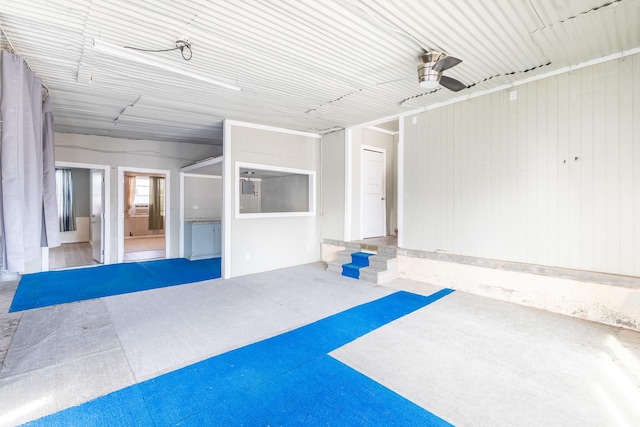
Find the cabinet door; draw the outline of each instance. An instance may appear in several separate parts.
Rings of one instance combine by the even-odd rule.
[[[214,252],[214,233],[213,224],[192,224],[192,257],[208,256],[212,256]]]

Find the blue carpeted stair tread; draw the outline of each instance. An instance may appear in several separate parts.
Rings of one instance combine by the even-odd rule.
[[[359,269],[365,267],[369,267],[369,257],[375,254],[370,253],[360,252],[356,252],[351,254],[352,262],[348,264],[344,264],[342,274],[344,276],[353,278],[358,279],[360,274]]]
[[[358,265],[364,267],[369,266],[369,257],[375,254],[361,252],[357,252],[352,254],[351,253],[352,260],[352,264]]]

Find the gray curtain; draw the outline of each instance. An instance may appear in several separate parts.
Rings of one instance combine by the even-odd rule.
[[[2,135],[0,153],[1,196],[3,260],[4,269],[13,272],[23,272],[27,261],[39,259],[42,239],[43,203],[43,141],[41,80],[25,67],[21,56],[2,51],[2,93],[0,101],[0,111],[2,119]]]
[[[55,173],[57,193],[57,207],[58,213],[59,231],[65,232],[68,231],[76,231],[76,212],[74,199],[75,197],[74,191],[73,174],[72,170],[68,169],[56,169]]]
[[[162,230],[164,227],[164,201],[165,185],[164,187],[165,179],[162,177],[149,177],[149,209],[148,226],[149,230]]]
[[[58,207],[56,197],[55,163],[53,118],[50,98],[47,97],[43,105],[43,224],[41,242],[41,246],[46,247],[55,247],[60,246],[60,230],[58,220]]]

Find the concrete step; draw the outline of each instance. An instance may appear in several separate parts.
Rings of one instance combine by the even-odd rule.
[[[349,250],[351,249],[346,249],[341,251],[337,252],[337,257],[336,261],[340,263],[340,265],[345,264],[351,263],[352,259],[351,255],[357,251]]]
[[[360,269],[360,279],[378,284],[386,283],[399,277],[397,262],[397,258],[377,255],[369,258],[370,266]]]
[[[373,267],[380,270],[390,270],[397,271],[397,258],[388,256],[380,255],[377,255],[369,257],[369,266]]]
[[[327,264],[327,271],[333,272],[338,274],[342,274],[342,267],[344,263],[337,260],[332,260],[334,261],[328,261]]]
[[[397,257],[397,247],[393,246],[379,246],[377,252],[378,255],[387,256],[393,258]]]
[[[359,252],[361,249],[361,245],[358,243],[350,242],[346,242],[346,250],[350,250],[352,252]]]
[[[337,251],[337,259],[332,261],[327,262],[327,270],[336,273],[344,275],[348,277],[357,278],[377,284],[387,283],[399,276],[397,264],[397,248],[390,246],[379,246],[377,254],[361,253],[361,244],[355,243],[347,242],[345,250]]]

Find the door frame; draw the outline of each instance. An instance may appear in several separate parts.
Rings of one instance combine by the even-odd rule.
[[[383,157],[382,162],[383,186],[384,207],[383,212],[384,216],[383,233],[382,238],[387,236],[387,189],[387,167],[386,163],[387,159],[387,150],[382,148],[361,144],[360,167],[360,234],[360,238],[364,239],[364,218],[365,214],[364,203],[364,181],[365,173],[364,162],[365,164],[364,155],[364,151],[371,151],[381,153]]]
[[[103,170],[105,182],[104,185],[104,199],[103,208],[104,216],[103,220],[105,232],[103,237],[104,263],[99,265],[111,264],[110,249],[111,244],[109,233],[106,231],[110,229],[111,216],[110,201],[110,197],[106,196],[110,194],[110,185],[111,181],[110,176],[111,169],[109,165],[105,165],[59,161],[55,160],[55,168],[65,168],[86,169],[90,170],[95,169]],[[49,248],[45,246],[42,250],[42,271],[49,271]]]
[[[170,185],[170,171],[162,169],[154,169],[118,166],[118,170],[117,215],[118,220],[117,235],[117,262],[122,264],[124,257],[124,180],[125,172],[132,172],[151,175],[164,175],[165,179],[165,259],[169,258],[170,238],[170,214],[171,210]]]
[[[98,169],[89,169],[90,179],[90,202],[91,206],[90,211],[90,221],[89,225],[90,229],[90,240],[92,248],[92,255],[93,259],[101,264],[104,264],[105,255],[103,242],[106,232],[104,221],[104,207],[106,195],[105,188],[105,175],[104,170]],[[95,198],[94,187],[94,174],[99,174],[100,181],[100,212],[100,253],[99,257],[100,261],[96,260],[94,227],[93,207],[93,203]]]

